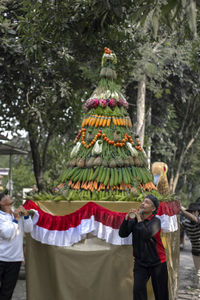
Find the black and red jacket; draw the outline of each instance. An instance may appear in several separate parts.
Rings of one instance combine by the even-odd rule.
[[[133,254],[136,263],[143,266],[148,267],[152,267],[157,265],[166,261],[166,256],[164,247],[162,243],[160,235],[161,231],[161,226],[160,219],[152,215],[147,219],[138,223],[137,218],[126,220],[124,219],[120,227],[119,232],[119,236],[123,238],[129,236],[132,232]]]

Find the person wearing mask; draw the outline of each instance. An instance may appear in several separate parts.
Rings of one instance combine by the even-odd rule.
[[[145,196],[138,210],[132,208],[126,215],[120,227],[119,234],[120,237],[124,238],[132,234],[132,239],[134,262],[134,274],[133,297],[136,300],[147,300],[147,290],[146,286],[149,279],[151,277],[155,300],[169,300],[168,283],[168,274],[165,250],[161,240],[161,224],[160,219],[155,216],[159,206],[159,202],[157,198],[151,194]]]
[[[24,259],[23,248],[23,232],[32,232],[33,225],[32,220],[28,213],[23,206],[22,206],[12,211],[13,203],[12,198],[8,194],[7,190],[0,194],[0,300],[11,300],[12,296],[18,277],[20,269],[21,263]]]

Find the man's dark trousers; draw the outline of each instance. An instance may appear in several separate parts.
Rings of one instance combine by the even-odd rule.
[[[0,300],[9,300],[13,297],[12,296],[17,281],[20,269],[21,263],[22,262],[8,262],[0,261]]]
[[[153,289],[155,297],[155,300],[169,300],[168,289],[168,274],[166,262],[160,264],[154,267],[144,267],[135,262],[134,269],[134,281],[133,292],[134,300],[147,300],[147,291],[146,287],[148,279],[151,277]]]

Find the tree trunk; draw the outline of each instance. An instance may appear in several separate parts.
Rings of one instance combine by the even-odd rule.
[[[146,77],[147,76],[143,75],[138,85],[137,105],[137,120],[136,133],[139,137],[141,143],[142,148],[144,143],[145,123],[145,104],[146,86]]]
[[[151,167],[151,138],[149,135],[148,140],[147,151],[146,151],[147,153],[147,157],[148,166],[149,170]],[[147,114],[147,125],[150,129],[151,124],[152,112],[152,108],[150,104]]]
[[[38,145],[35,140],[33,135],[29,132],[29,138],[31,150],[32,154],[33,164],[34,173],[37,185],[38,191],[39,191],[43,190],[44,186],[43,179],[43,175],[44,173],[42,167],[41,158]]]
[[[171,186],[171,189],[172,193],[176,193],[175,192],[178,182],[183,161],[187,153],[187,152],[197,138],[200,133],[200,127],[199,127],[196,132],[195,136],[190,140],[185,148],[185,149],[182,150],[179,160],[178,166],[173,182]]]
[[[39,143],[37,143],[36,138],[34,134],[33,135],[30,129],[29,134],[29,138],[31,150],[32,154],[33,164],[34,173],[37,185],[38,191],[42,191],[44,188],[44,173],[46,169],[46,157],[48,146],[50,140],[51,134],[49,133],[44,144],[45,145],[39,145]],[[40,148],[44,150],[40,151]]]

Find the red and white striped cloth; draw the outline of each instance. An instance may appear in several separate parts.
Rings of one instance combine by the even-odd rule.
[[[132,239],[131,235],[127,238],[120,238],[118,234],[119,228],[126,214],[112,211],[105,208],[93,202],[89,202],[73,213],[63,216],[55,216],[45,212],[38,207],[34,201],[27,200],[23,206],[28,210],[32,209],[36,211],[33,217],[34,228],[31,234],[32,238],[45,244],[59,246],[71,246],[85,238],[89,232],[100,239],[102,239],[111,244],[118,245],[132,245]],[[160,202],[159,208],[157,216],[161,221],[161,226],[164,232],[172,232],[178,230],[177,215],[180,211],[180,203],[176,201],[172,202]]]

